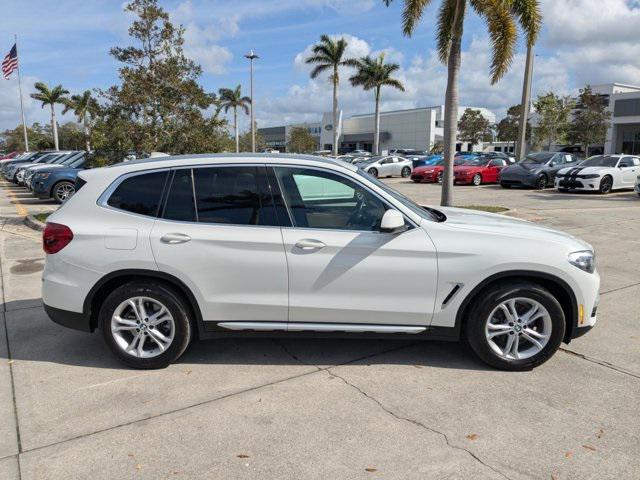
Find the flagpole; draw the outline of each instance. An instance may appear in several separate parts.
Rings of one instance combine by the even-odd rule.
[[[18,78],[20,99],[21,113],[23,128],[25,147],[25,151],[29,151],[28,137],[25,116],[24,111],[22,90],[21,81],[20,60],[20,56],[18,55],[17,38],[17,34],[14,34],[15,43],[16,47],[17,63]]]

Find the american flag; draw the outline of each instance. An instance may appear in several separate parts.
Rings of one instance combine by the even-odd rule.
[[[12,72],[17,69],[18,65],[17,48],[15,43],[9,53],[5,57],[2,63],[2,71],[5,79],[9,79]]]

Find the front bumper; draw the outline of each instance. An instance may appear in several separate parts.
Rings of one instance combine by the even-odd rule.
[[[499,179],[500,184],[505,185],[516,186],[520,186],[535,187],[537,184],[538,175],[534,174],[524,174],[522,175],[509,175],[505,176],[501,175]]]
[[[580,178],[570,179],[561,177],[555,179],[554,185],[556,189],[581,190],[594,191],[599,189],[599,178],[591,179],[586,179]]]
[[[415,172],[411,174],[411,178],[414,182],[427,183],[433,183],[437,182],[438,172]]]

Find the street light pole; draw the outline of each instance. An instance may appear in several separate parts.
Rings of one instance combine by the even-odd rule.
[[[253,63],[254,59],[258,59],[260,57],[252,50],[244,57],[250,60],[250,96],[251,100],[250,111],[251,133],[251,149],[254,154],[256,150],[255,139],[255,132],[254,109],[253,81]]]
[[[524,81],[523,85],[521,111],[516,149],[516,160],[520,161],[524,159],[526,151],[526,130],[529,111],[533,70],[533,59],[534,61],[533,45],[528,45],[527,50]]]

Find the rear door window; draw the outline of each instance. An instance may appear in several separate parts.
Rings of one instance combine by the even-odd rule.
[[[108,206],[133,213],[150,216],[157,216],[162,193],[167,175],[167,171],[161,171],[131,176],[123,180],[116,188],[107,201]]]
[[[169,220],[196,222],[197,221],[192,180],[192,169],[180,169],[175,171],[169,190],[162,217]]]

